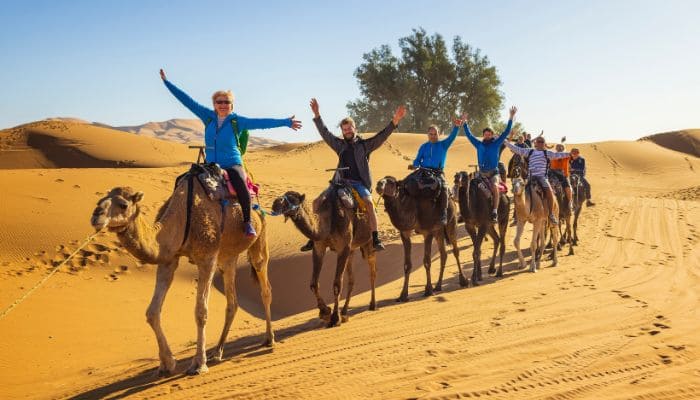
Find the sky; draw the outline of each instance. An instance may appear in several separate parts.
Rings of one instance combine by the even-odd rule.
[[[440,33],[450,44],[456,35],[483,53],[498,70],[505,99],[502,117],[507,118],[506,106],[518,105],[517,119],[531,132],[544,131],[546,136],[566,136],[571,143],[611,140],[633,140],[652,133],[700,127],[700,30],[698,1],[598,1],[413,1],[227,1],[54,1],[4,0],[0,14],[0,129],[50,117],[73,117],[119,126],[194,116],[167,92],[157,72],[164,67],[169,79],[201,103],[209,105],[212,92],[230,88],[236,95],[236,113],[250,117],[287,117],[293,114],[305,124],[299,132],[281,128],[253,133],[283,141],[318,141],[308,100],[317,97],[324,120],[334,126],[346,113],[346,104],[360,95],[354,71],[362,62],[362,55],[386,43],[398,54],[398,39],[421,27],[431,34]]]

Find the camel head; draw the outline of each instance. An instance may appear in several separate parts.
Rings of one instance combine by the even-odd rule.
[[[512,191],[514,195],[519,196],[523,194],[523,192],[525,184],[522,178],[518,177],[517,177],[513,179],[512,184]]]
[[[138,203],[143,197],[143,192],[135,192],[131,187],[116,187],[109,191],[107,195],[98,201],[97,206],[93,212],[91,219],[91,224],[97,231],[106,228],[112,232],[123,232],[126,228],[133,220],[138,213],[139,209]]]
[[[460,171],[455,174],[454,179],[454,184],[455,192],[457,192],[459,188],[464,187],[468,187],[470,178],[468,173],[464,171]]]
[[[392,198],[397,197],[399,193],[399,187],[400,183],[397,179],[392,176],[387,176],[377,182],[376,189],[377,193],[381,196]]]
[[[276,214],[285,216],[285,223],[288,218],[292,218],[297,215],[299,210],[301,206],[305,200],[305,195],[294,191],[288,191],[282,196],[275,199],[272,206],[272,211]]]

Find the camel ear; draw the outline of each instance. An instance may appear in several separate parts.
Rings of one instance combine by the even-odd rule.
[[[305,194],[302,194],[300,197],[300,201],[302,204],[305,200]]]
[[[144,193],[140,191],[134,194],[131,199],[133,203],[137,203],[143,199]]]

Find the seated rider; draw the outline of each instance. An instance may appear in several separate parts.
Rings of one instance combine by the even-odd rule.
[[[204,123],[204,131],[205,153],[207,161],[217,163],[222,169],[226,169],[230,180],[236,192],[243,216],[243,230],[248,237],[255,237],[257,234],[251,222],[251,197],[246,184],[246,175],[243,163],[239,140],[240,134],[243,130],[268,129],[278,127],[288,127],[294,130],[301,129],[301,122],[292,117],[280,119],[260,118],[248,118],[233,112],[234,108],[234,97],[232,91],[216,91],[212,96],[213,110],[197,102],[167,79],[164,71],[160,69],[160,76],[166,87],[174,96],[178,100]]]
[[[342,139],[335,136],[330,132],[322,120],[319,111],[319,104],[315,98],[310,101],[310,106],[314,115],[314,122],[322,138],[339,156],[338,169],[335,177],[344,181],[355,189],[362,199],[367,210],[369,222],[372,232],[373,245],[376,250],[385,250],[384,246],[378,237],[376,212],[374,208],[371,196],[371,176],[369,168],[369,157],[372,152],[380,147],[388,138],[406,113],[405,107],[399,106],[395,112],[391,122],[382,131],[367,139],[363,139],[357,135],[355,123],[353,119],[349,117],[344,118],[340,124],[343,137]],[[309,241],[301,250],[306,251],[313,249],[313,241]],[[314,201],[314,210],[319,208],[315,201],[324,198],[322,196]]]
[[[569,165],[570,157],[564,157],[566,158],[555,159],[551,160],[550,169],[551,174],[559,180],[565,192],[567,201],[568,201],[570,210],[573,210],[572,191],[569,180]],[[564,152],[565,148],[564,144],[556,144],[555,148],[556,152]]]
[[[440,212],[440,222],[443,226],[447,224],[447,216],[448,200],[447,185],[445,180],[443,171],[446,161],[447,151],[454,141],[457,135],[462,122],[458,119],[454,121],[454,126],[449,136],[442,140],[438,140],[439,132],[437,125],[432,125],[427,129],[428,141],[421,145],[415,159],[411,165],[409,165],[409,169],[422,168],[427,168],[437,172],[436,175],[439,179],[440,183],[440,192],[437,199]]]
[[[497,222],[498,218],[497,212],[499,203],[499,193],[498,189],[499,175],[498,165],[501,145],[509,135],[512,127],[514,114],[518,111],[516,107],[511,107],[509,120],[505,130],[498,138],[494,138],[494,131],[490,128],[486,128],[482,131],[483,137],[481,141],[474,137],[470,131],[467,122],[467,115],[462,115],[463,124],[466,136],[476,149],[479,168],[479,173],[482,177],[487,179],[492,183],[491,187],[493,202],[493,209],[491,215],[492,222]]]
[[[586,166],[585,159],[580,156],[579,148],[571,148],[571,155],[570,164],[571,174],[577,174],[580,178],[584,186],[586,193],[586,206],[590,207],[595,205],[595,203],[591,201],[591,189],[590,185],[585,176],[586,172]]]
[[[522,148],[516,146],[509,142],[505,143],[511,151],[525,158],[528,164],[529,175],[531,180],[539,182],[545,191],[548,208],[550,212],[549,218],[552,223],[558,224],[558,220],[552,211],[554,202],[552,190],[547,178],[547,172],[550,160],[569,157],[571,153],[558,153],[545,149],[545,140],[543,136],[539,136],[534,139],[534,149]]]

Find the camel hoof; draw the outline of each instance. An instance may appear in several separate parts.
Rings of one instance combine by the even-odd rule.
[[[261,343],[261,347],[264,347],[273,348],[275,344],[275,342],[274,338],[267,338]]]
[[[475,286],[480,286],[480,285],[477,280],[476,281],[473,277],[472,280],[472,286],[477,287]]]
[[[502,278],[503,277],[503,273],[502,270],[499,270],[496,274],[495,276],[498,278]]]
[[[436,285],[433,290],[436,292],[438,292],[442,291],[442,287],[440,283],[439,285]]]
[[[166,360],[162,361],[156,373],[156,377],[166,377],[171,376],[175,371],[177,362],[172,356]]]
[[[341,315],[341,322],[344,323],[348,322],[349,321],[349,317],[346,315]]]
[[[369,306],[369,310],[372,311],[376,311],[377,309],[376,303],[375,302],[371,302]]]
[[[568,253],[569,257],[570,256],[574,255],[574,250],[571,248]]]
[[[319,311],[319,319],[323,320],[327,322],[330,321],[331,309],[327,307],[323,308],[320,308]]]
[[[206,364],[199,365],[197,364],[193,364],[186,372],[186,374],[191,376],[203,374],[207,372],[208,372],[208,368]]]
[[[496,272],[496,268],[494,266],[490,266],[488,270],[488,274],[494,274]]]
[[[329,328],[335,327],[340,325],[340,317],[336,314],[332,314],[330,319],[326,327]]]
[[[432,287],[428,288],[427,287],[425,291],[424,292],[424,297],[428,297],[433,295],[434,293]]]
[[[467,279],[462,275],[460,275],[459,279],[459,283],[461,287],[468,287],[469,285],[469,283]]]

